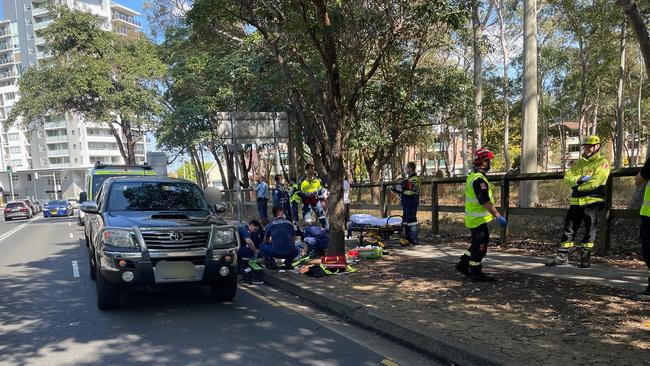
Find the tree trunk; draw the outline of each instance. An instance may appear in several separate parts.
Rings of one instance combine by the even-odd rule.
[[[616,125],[616,151],[615,162],[614,164],[616,168],[621,168],[624,164],[624,156],[623,152],[625,148],[624,143],[625,136],[624,135],[625,131],[624,120],[624,82],[625,74],[626,52],[626,35],[625,37],[626,29],[624,22],[621,26],[620,45],[620,56],[619,75],[617,93]]]
[[[381,181],[381,167],[377,164],[377,160],[364,160],[365,166],[368,173],[369,179],[371,184],[378,183]],[[373,204],[380,204],[381,187],[371,187],[371,198]]]
[[[499,20],[500,40],[503,57],[503,82],[504,124],[504,143],[503,150],[505,166],[505,170],[507,173],[510,169],[511,165],[509,153],[509,117],[510,115],[509,110],[510,106],[509,101],[509,79],[508,75],[509,63],[509,51],[506,38],[505,21],[503,15],[503,9],[504,7],[503,0],[494,0],[494,4],[496,8]]]
[[[579,48],[579,56],[581,65],[580,88],[581,91],[580,94],[581,99],[580,104],[580,113],[578,127],[578,138],[581,142],[584,131],[584,126],[587,112],[588,108],[587,101],[587,73],[588,69],[586,52],[584,49],[584,42],[581,36],[578,38]]]
[[[524,0],[524,52],[523,88],[522,103],[523,108],[522,129],[522,146],[521,169],[522,173],[532,173],[537,172],[537,143],[538,95],[538,88],[537,75],[538,71],[537,58],[537,37],[536,0]],[[520,185],[520,206],[525,207],[533,207],[537,199],[537,187],[536,182],[522,182]]]
[[[467,127],[467,116],[463,117],[462,136],[462,144],[461,149],[462,163],[463,175],[467,175],[468,173],[468,162],[467,139],[467,132],[468,134]],[[436,171],[439,170],[437,166]],[[434,149],[434,155],[435,153],[435,147]]]
[[[633,0],[618,0],[618,4],[622,7],[628,19],[629,24],[634,32],[645,61],[646,73],[650,76],[650,36],[646,25],[642,16],[641,15],[637,6]]]
[[[209,147],[212,154],[218,167],[221,179],[224,189],[228,190],[231,189],[221,161],[221,157],[220,157],[216,148],[216,145],[212,144]]]
[[[483,145],[482,138],[482,101],[483,97],[482,84],[482,57],[481,42],[483,33],[481,21],[479,16],[480,4],[480,0],[474,0],[472,3],[472,17],[473,39],[473,74],[474,96],[474,144],[473,148],[479,148]]]
[[[637,141],[636,145],[637,147],[635,157],[635,164],[639,164],[639,159],[641,152],[642,127],[642,115],[641,104],[642,100],[643,80],[643,70],[639,74],[639,87],[637,101]]]

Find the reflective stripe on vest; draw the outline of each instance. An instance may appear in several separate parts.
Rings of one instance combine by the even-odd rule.
[[[486,177],[482,173],[476,172],[471,172],[466,181],[466,187],[465,212],[464,219],[466,228],[475,228],[485,223],[491,222],[494,218],[479,202],[474,191],[473,184],[476,179],[484,179],[488,186],[488,194],[491,202],[494,203],[493,195],[490,183],[488,182]]]
[[[570,200],[570,205],[575,205],[584,206],[596,203],[604,202],[604,199],[599,197],[592,197],[586,196],[584,197],[571,197]]]
[[[644,198],[642,206],[641,205],[640,215],[650,217],[650,185],[647,185],[644,192]]]

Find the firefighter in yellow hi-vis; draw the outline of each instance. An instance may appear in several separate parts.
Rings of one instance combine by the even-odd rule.
[[[604,205],[605,197],[605,187],[610,171],[610,166],[606,158],[602,157],[599,152],[601,144],[598,136],[593,135],[586,138],[582,144],[583,155],[570,170],[565,173],[564,181],[572,186],[572,191],[569,209],[566,216],[564,231],[556,257],[546,263],[547,266],[564,265],[568,264],[569,254],[576,246],[581,249],[580,267],[589,269],[591,252],[594,246],[598,219],[598,210]],[[585,234],[582,243],[575,242],[577,231],[583,221],[585,225]]]

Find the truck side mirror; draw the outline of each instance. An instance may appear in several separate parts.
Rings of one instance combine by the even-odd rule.
[[[88,201],[88,196],[87,192],[81,192],[79,196],[79,202],[80,204],[85,202]]]

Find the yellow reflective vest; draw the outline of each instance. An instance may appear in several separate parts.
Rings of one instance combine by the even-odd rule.
[[[488,187],[488,191],[490,202],[494,203],[494,200],[491,185],[484,174],[480,172],[471,172],[468,176],[466,181],[465,202],[465,212],[464,216],[465,226],[470,229],[475,228],[485,223],[488,223],[494,219],[494,216],[487,211],[484,206],[480,204],[474,190],[473,185],[475,181],[479,179],[484,180]]]
[[[565,173],[564,181],[571,186],[573,191],[570,200],[570,205],[585,206],[603,203],[605,199],[605,187],[610,171],[610,167],[607,159],[601,156],[599,152],[587,158],[581,157],[571,169]],[[578,179],[582,176],[591,176],[590,180],[584,183],[578,184]]]

